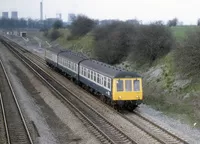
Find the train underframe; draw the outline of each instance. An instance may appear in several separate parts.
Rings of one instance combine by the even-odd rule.
[[[81,82],[79,82],[74,78],[69,75],[65,72],[64,72],[60,69],[59,69],[50,63],[47,62],[46,64],[53,69],[58,72],[67,77],[68,79],[77,84],[85,90],[95,96],[103,102],[109,105],[118,111],[125,110],[132,111],[138,107],[142,102],[141,100],[134,100],[118,101],[114,101],[108,97],[104,95],[103,95],[94,89],[88,86]]]

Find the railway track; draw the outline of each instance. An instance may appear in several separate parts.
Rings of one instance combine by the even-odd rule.
[[[165,129],[159,126],[136,111],[133,112],[135,113],[131,113],[123,114],[121,115],[131,123],[142,129],[146,132],[151,134],[152,137],[156,138],[159,142],[167,144],[187,144],[189,143],[185,140],[181,138],[176,135],[171,133]]]
[[[16,49],[12,46],[7,43],[7,42],[3,41],[4,45],[7,47],[22,61],[41,79],[45,82],[52,91],[63,100],[70,109],[86,126],[102,143],[106,143],[119,144],[123,143],[130,144],[135,144],[136,142],[125,134],[120,129],[116,128],[113,124],[108,121],[99,113],[90,106],[84,102],[75,95],[74,96],[73,92],[69,91],[61,84],[47,73],[40,68],[32,61],[24,56],[23,55],[20,51]]]
[[[2,61],[0,59],[0,73],[4,74],[1,77],[1,81],[0,88],[2,85],[0,96],[0,102],[2,115],[2,119],[4,124],[5,135],[6,137],[4,141],[5,142],[8,144],[33,144],[33,140],[32,139],[25,120],[20,107],[16,96],[10,81],[7,73],[5,69]]]
[[[157,125],[149,120],[138,113],[129,113],[124,115],[120,113],[117,114],[119,114],[124,118],[134,125],[141,129],[146,133],[156,140],[157,142],[162,143],[181,143],[187,144],[188,142],[185,140],[180,138],[174,134],[173,134],[169,132],[163,128]],[[38,56],[34,54],[32,54],[33,58],[44,65],[45,65],[45,61]],[[22,49],[23,51],[23,48],[19,48]],[[32,56],[28,57],[31,58],[31,57]]]

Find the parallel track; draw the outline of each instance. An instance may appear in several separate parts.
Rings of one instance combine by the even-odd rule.
[[[10,139],[9,135],[7,122],[5,114],[4,103],[3,102],[1,92],[0,95],[0,106],[1,104],[0,110],[2,118],[1,119],[1,123],[4,123],[0,125],[3,127],[1,127],[2,131],[3,132],[1,133],[5,133],[6,137],[4,140],[3,137],[1,142],[4,141],[4,143],[7,142],[7,144],[10,144]],[[4,129],[4,132],[3,131]]]
[[[5,87],[0,95],[0,101],[3,118],[7,144],[33,144],[33,140],[32,139],[25,120],[20,107],[16,96],[9,78],[2,61],[0,59],[0,72],[3,73],[3,77],[4,77],[1,81],[2,83]]]
[[[119,129],[114,126],[113,124],[108,121],[99,113],[90,106],[84,102],[75,95],[70,91],[66,89],[66,87],[61,84],[47,73],[37,66],[34,62],[27,58],[20,52],[11,45],[4,41],[3,42],[6,47],[7,47],[22,61],[41,79],[50,87],[52,91],[62,98],[69,108],[76,114],[79,119],[83,121],[83,122],[102,143],[106,143],[119,144],[123,143],[130,144],[132,143],[135,144],[134,140],[133,140],[125,134]]]
[[[135,113],[122,114],[122,118],[123,117],[131,123],[144,130],[145,132],[150,133],[151,133],[151,136],[157,139],[159,142],[167,144],[187,144],[189,143],[185,140],[181,138],[176,135],[171,133],[165,129],[159,126],[150,120],[143,116],[139,113],[135,111],[133,112]]]

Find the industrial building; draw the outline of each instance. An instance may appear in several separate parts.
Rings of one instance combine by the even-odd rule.
[[[62,14],[61,13],[57,13],[56,16],[57,19],[62,20]]]
[[[7,12],[2,12],[2,18],[4,18],[8,19],[9,17],[9,13]]]
[[[12,11],[11,14],[11,18],[14,19],[18,19],[18,12],[16,11]]]

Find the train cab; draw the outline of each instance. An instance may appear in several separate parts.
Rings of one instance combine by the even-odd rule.
[[[133,109],[138,106],[138,105],[142,103],[143,97],[142,79],[138,74],[130,72],[120,72],[113,78],[112,83],[112,100],[115,101],[119,104],[119,103],[123,103],[124,106],[129,107],[131,108],[129,109]]]

